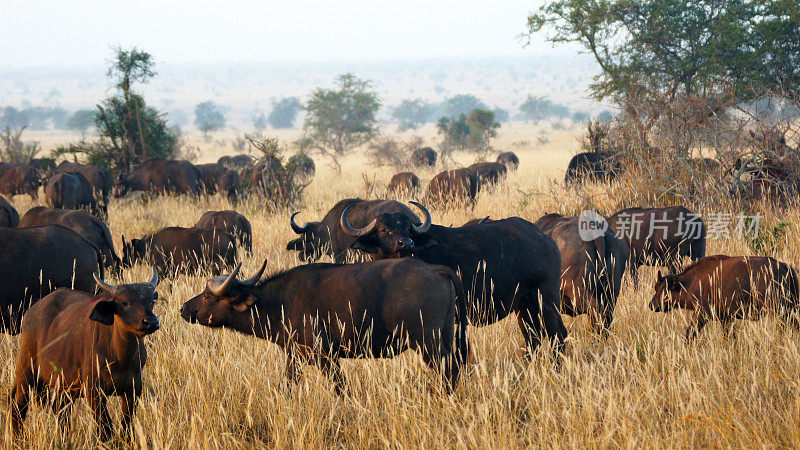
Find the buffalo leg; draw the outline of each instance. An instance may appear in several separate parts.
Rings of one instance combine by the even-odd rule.
[[[12,403],[11,407],[12,425],[12,431],[14,436],[18,436],[23,431],[24,421],[27,415],[30,400],[29,389],[30,387],[28,383],[23,383],[17,382],[12,390]]]
[[[112,429],[110,417],[107,410],[107,399],[104,393],[95,391],[88,396],[89,405],[93,412],[97,423],[100,429],[100,438],[102,442],[108,441],[111,436]]]
[[[527,308],[517,311],[519,326],[525,340],[526,348],[526,354],[529,359],[533,352],[538,348],[541,343],[541,323],[537,312],[532,308]]]
[[[125,434],[130,432],[130,427],[135,410],[136,409],[137,397],[136,393],[132,392],[125,392],[121,397],[122,420],[121,423],[122,430]]]
[[[639,285],[638,268],[638,264],[634,263],[636,262],[631,262],[629,265],[630,269],[630,273],[634,289],[638,289]]]
[[[319,366],[323,373],[333,380],[336,394],[342,397],[347,391],[344,375],[343,375],[338,358],[325,355],[319,355],[316,359]]]
[[[701,310],[697,310],[693,316],[692,322],[687,329],[686,333],[686,337],[687,341],[690,341],[697,337],[707,323],[708,319],[705,313]]]

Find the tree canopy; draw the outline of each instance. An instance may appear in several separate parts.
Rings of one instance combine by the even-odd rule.
[[[273,103],[273,108],[268,117],[267,121],[272,127],[277,129],[292,128],[294,124],[297,114],[301,107],[300,100],[296,97],[285,97]]]

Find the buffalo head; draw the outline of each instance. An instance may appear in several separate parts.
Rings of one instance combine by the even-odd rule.
[[[356,240],[350,247],[361,250],[367,253],[374,254],[381,258],[390,258],[407,256],[420,249],[435,245],[436,241],[426,235],[431,226],[431,217],[429,211],[422,205],[416,202],[409,202],[422,210],[425,218],[422,224],[416,224],[406,215],[399,213],[384,213],[375,218],[366,227],[357,229],[352,227],[348,221],[348,215],[350,210],[355,204],[348,206],[342,213],[340,224],[345,233]]]
[[[684,289],[683,283],[678,279],[678,275],[669,274],[663,277],[659,270],[654,288],[655,293],[649,305],[650,309],[656,312],[666,312],[678,306],[678,299]]]
[[[101,300],[96,303],[90,315],[90,319],[106,325],[120,324],[125,330],[136,334],[145,335],[152,333],[158,330],[160,326],[159,319],[153,312],[153,308],[157,300],[158,296],[155,290],[159,280],[157,272],[153,267],[153,274],[150,281],[146,283],[125,284],[116,286],[106,284],[95,272],[94,277],[99,289],[106,293],[110,298]]]
[[[198,323],[210,327],[229,327],[247,333],[252,333],[253,321],[252,323],[251,307],[255,304],[257,299],[254,292],[258,282],[265,271],[267,260],[265,260],[259,271],[249,279],[241,280],[236,278],[242,266],[239,262],[231,274],[212,278],[208,282],[203,292],[184,303],[180,308],[180,312],[183,319],[191,323]]]
[[[292,230],[300,236],[287,244],[286,250],[294,250],[299,252],[299,259],[304,262],[317,260],[324,254],[329,251],[330,241],[330,233],[324,223],[320,222],[308,222],[301,226],[296,223],[294,218],[300,212],[295,212],[290,219],[290,223]]]
[[[146,258],[147,248],[147,241],[144,239],[131,239],[127,243],[123,234],[122,239],[123,256],[122,261],[123,267],[129,268],[138,262]]]

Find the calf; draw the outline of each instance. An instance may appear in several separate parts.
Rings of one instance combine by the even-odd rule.
[[[424,147],[422,148],[416,149],[412,152],[411,159],[412,165],[415,167],[433,167],[436,165],[437,155],[434,149],[430,147]]]
[[[302,265],[259,282],[267,263],[249,280],[238,280],[241,262],[230,275],[211,279],[202,293],[186,302],[181,308],[182,319],[211,327],[224,327],[275,342],[287,352],[287,377],[294,382],[298,379],[298,361],[310,360],[334,379],[337,393],[342,393],[344,381],[338,359],[366,357],[390,358],[401,353],[409,347],[418,351],[429,366],[440,370],[443,358],[445,363],[444,377],[453,387],[457,383],[460,367],[467,348],[465,295],[458,277],[449,267],[430,265],[416,259],[406,258],[350,265],[326,264]],[[458,324],[458,335],[454,336],[456,320]]]
[[[233,267],[236,257],[236,248],[234,238],[226,232],[215,229],[209,229],[174,227],[167,227],[157,232],[126,242],[123,235],[123,267],[129,267],[142,260],[156,267],[162,275],[174,275],[180,273],[192,274],[204,269],[209,268],[213,274],[219,274],[224,267]]]
[[[519,159],[517,155],[513,152],[507,151],[509,152],[504,152],[500,153],[497,157],[496,162],[504,164],[508,170],[517,170],[519,163]]]
[[[159,321],[152,311],[158,297],[155,289],[159,279],[154,267],[152,279],[147,283],[125,284],[117,286],[108,285],[95,273],[94,277],[100,290],[94,295],[67,289],[60,289],[50,294],[31,307],[23,319],[14,382],[11,393],[11,411],[13,434],[19,436],[28,410],[30,389],[41,398],[48,393],[55,394],[53,408],[61,414],[68,409],[73,399],[85,396],[100,427],[101,440],[105,441],[110,437],[113,427],[106,405],[107,396],[120,396],[122,400],[122,429],[128,432],[138,397],[142,391],[142,370],[148,357],[143,338],[159,329]]]
[[[769,257],[734,257],[722,255],[717,255],[702,258],[686,267],[681,273],[662,276],[659,271],[654,294],[649,306],[655,312],[666,312],[674,308],[693,310],[693,316],[686,335],[688,340],[695,337],[711,319],[716,318],[721,321],[725,330],[730,330],[734,319],[755,319],[767,312],[777,313],[796,327],[798,323],[797,313],[800,290],[796,271],[788,265]]]
[[[401,172],[392,176],[387,188],[388,192],[394,193],[396,195],[403,195],[410,196],[414,195],[419,191],[420,181],[418,177],[413,172]]]
[[[611,325],[616,302],[619,295],[623,275],[628,254],[627,246],[608,229],[598,235],[586,236],[579,231],[579,222],[584,219],[577,217],[565,217],[558,214],[546,214],[534,224],[557,243],[561,254],[561,287],[562,311],[571,316],[582,314],[588,314],[593,325],[597,331],[603,331]]]
[[[428,202],[433,203],[437,203],[447,206],[453,204],[464,204],[469,202],[474,205],[476,196],[479,188],[479,181],[477,175],[469,169],[465,168],[460,168],[439,173],[430,181],[424,198]]]
[[[91,185],[85,177],[80,173],[59,173],[50,178],[45,188],[46,199],[48,206],[53,208],[74,210],[81,208],[87,209],[94,215],[98,217],[104,217],[107,212],[105,205],[101,208],[94,197]]]
[[[196,228],[221,230],[228,233],[236,240],[237,244],[241,246],[248,252],[252,252],[252,229],[249,220],[241,214],[235,211],[228,210],[226,211],[208,211],[204,213],[195,225]]]
[[[506,177],[507,173],[507,169],[504,164],[497,162],[476,162],[467,168],[474,172],[478,179],[479,187],[494,185],[498,183],[502,179]]]

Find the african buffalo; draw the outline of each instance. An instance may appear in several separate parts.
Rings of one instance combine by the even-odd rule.
[[[222,165],[228,168],[239,172],[255,164],[253,158],[247,155],[234,155],[232,156],[223,156],[218,159],[218,164]]]
[[[103,273],[100,252],[92,244],[70,229],[58,225],[34,228],[0,228],[0,299],[0,316],[4,330],[13,334],[18,332],[21,316],[30,305],[59,287],[69,287],[86,292],[94,292],[95,284],[92,274],[96,272]]]
[[[411,196],[418,192],[420,187],[420,180],[413,172],[401,172],[392,176],[387,188],[388,191],[397,195],[404,195]]]
[[[44,178],[48,178],[55,172],[56,168],[55,159],[46,157],[44,158],[34,158],[30,160],[29,165],[35,168]]]
[[[579,228],[583,219],[578,217],[565,217],[559,214],[546,214],[535,223],[543,233],[551,237],[558,245],[561,255],[561,289],[562,311],[571,316],[582,314],[588,314],[595,329],[601,331],[610,327],[616,303],[620,290],[628,254],[627,245],[608,229],[590,236],[582,236]]]
[[[140,261],[145,261],[149,264],[155,266],[163,276],[170,276],[180,273],[194,274],[204,269],[209,268],[212,274],[219,274],[224,268],[232,267],[235,262],[237,252],[234,238],[226,232],[215,229],[209,229],[174,227],[167,227],[157,232],[146,235],[139,239],[132,239],[127,243],[123,235],[123,267],[130,267]]]
[[[490,216],[486,216],[482,218],[475,218],[468,221],[461,226],[464,227],[482,224],[491,221]]]
[[[0,195],[0,227],[14,228],[18,226],[20,219],[20,217],[16,209],[4,198]]]
[[[347,214],[342,214],[342,226],[356,240],[351,246],[380,258],[405,256],[409,254],[431,264],[445,265],[460,273],[463,286],[470,292],[470,319],[474,325],[486,325],[501,320],[512,312],[517,312],[520,326],[529,350],[534,350],[539,345],[542,332],[554,339],[554,347],[559,352],[568,333],[560,315],[559,283],[561,262],[559,250],[554,240],[545,235],[532,223],[516,217],[493,221],[471,226],[454,228],[432,225],[429,211],[419,204],[425,216],[424,223],[419,227],[404,215],[396,215],[391,221],[379,216],[363,229],[353,229],[347,221]],[[542,331],[541,317],[545,323]]]
[[[74,210],[81,208],[86,208],[94,215],[100,217],[104,217],[107,212],[105,205],[99,206],[93,194],[91,185],[81,173],[58,173],[50,178],[45,188],[45,192],[47,203],[51,208],[68,209]]]
[[[330,210],[320,222],[310,222],[300,226],[294,220],[297,212],[291,216],[290,223],[293,231],[302,236],[287,243],[287,250],[297,250],[301,261],[316,260],[324,254],[331,255],[336,263],[345,263],[347,251],[356,240],[344,231],[341,226],[341,218],[345,208],[354,205],[349,212],[350,222],[356,226],[361,227],[365,226],[377,217],[383,217],[388,221],[394,220],[400,216],[408,217],[410,221],[416,224],[420,224],[419,218],[406,206],[394,200],[362,200],[358,198],[341,200]]]
[[[412,152],[411,159],[412,165],[419,168],[422,167],[433,167],[436,165],[437,155],[434,149],[430,147],[422,147],[424,148],[417,149]]]
[[[203,214],[195,225],[196,228],[218,230],[224,231],[234,237],[235,241],[248,252],[252,252],[252,229],[249,220],[244,216],[235,211],[228,210],[226,211],[208,211]]]
[[[676,273],[681,267],[683,257],[689,257],[694,260],[705,256],[706,246],[706,227],[699,214],[693,212],[681,206],[660,208],[632,208],[624,209],[609,217],[607,221],[610,228],[617,236],[625,242],[629,250],[629,259],[627,266],[632,276],[634,285],[638,287],[638,268],[643,265],[660,266],[667,266],[671,273]]]
[[[650,304],[651,310],[665,312],[675,308],[693,310],[693,316],[686,335],[688,340],[695,337],[703,328],[709,320],[716,318],[721,321],[726,332],[731,330],[733,319],[755,319],[767,312],[775,313],[794,326],[798,325],[797,315],[800,298],[800,290],[796,270],[784,263],[769,257],[734,257],[722,255],[703,257],[689,265],[680,273],[663,276],[659,272],[655,287],[655,294]]]
[[[333,264],[302,265],[260,281],[267,263],[249,280],[237,279],[241,262],[229,276],[215,277],[208,282],[203,292],[186,302],[180,309],[184,320],[215,328],[223,327],[272,341],[284,348],[287,354],[286,375],[292,381],[298,380],[301,361],[309,361],[317,365],[334,380],[337,393],[342,394],[345,382],[338,359],[366,357],[391,358],[409,348],[417,350],[430,367],[440,370],[444,361],[443,377],[449,386],[455,387],[467,348],[467,323],[464,291],[456,274],[449,267],[430,265],[412,258],[345,265]],[[458,323],[458,333],[453,333]]]
[[[77,233],[96,247],[100,252],[103,262],[103,266],[115,276],[120,275],[122,268],[122,262],[115,252],[112,236],[106,224],[96,217],[82,210],[53,209],[41,206],[37,206],[27,211],[19,222],[19,228],[28,228],[52,225],[59,225],[67,228]]]
[[[79,173],[85,177],[91,186],[94,196],[98,201],[102,201],[104,205],[108,206],[110,199],[110,195],[114,186],[114,177],[110,171],[104,167],[95,165],[84,165],[79,163],[69,162],[62,162],[56,169],[57,172],[70,173]]]
[[[472,170],[476,175],[478,179],[478,185],[479,187],[497,184],[502,179],[507,175],[507,169],[504,164],[496,162],[478,162],[468,166],[468,169]]]
[[[612,152],[593,152],[580,153],[576,155],[570,160],[565,177],[565,184],[568,186],[576,185],[588,180],[605,182],[613,180],[622,170],[622,164],[618,160],[616,155]]]
[[[0,169],[0,193],[10,196],[28,194],[34,201],[38,199],[38,190],[41,183],[41,177],[37,169],[33,166],[21,164],[7,164]]]
[[[232,202],[236,202],[240,194],[241,188],[240,176],[237,172],[217,163],[212,163],[208,164],[202,164],[196,166],[200,173],[205,191],[208,195],[213,195],[219,192],[223,194]]]
[[[143,191],[161,195],[166,194],[181,194],[200,195],[202,191],[202,181],[201,174],[195,166],[187,161],[171,160],[156,158],[150,158],[139,165],[129,174],[121,174],[118,182],[119,190],[115,196],[120,197],[131,191]]]
[[[295,173],[303,183],[309,183],[314,178],[316,167],[313,159],[304,153],[297,153],[288,159],[286,166],[287,168]]]
[[[16,437],[22,432],[30,401],[28,392],[33,391],[35,395],[54,394],[53,408],[60,415],[69,410],[74,399],[85,396],[99,426],[101,442],[107,441],[113,428],[106,404],[108,396],[122,397],[122,430],[128,433],[137,400],[142,392],[142,371],[148,357],[143,338],[159,329],[159,320],[152,311],[157,299],[156,286],[159,278],[155,270],[150,282],[111,286],[94,274],[99,289],[96,295],[62,288],[48,295],[30,308],[23,319],[14,382],[11,392],[11,412],[13,433]]]
[[[519,157],[514,153],[509,151],[500,153],[497,157],[496,162],[504,164],[508,170],[517,170],[519,163]]]
[[[469,169],[465,168],[461,168],[442,172],[437,175],[430,181],[424,198],[427,202],[441,204],[445,206],[459,203],[462,204],[469,202],[474,205],[475,200],[479,187],[479,181],[477,175]]]

